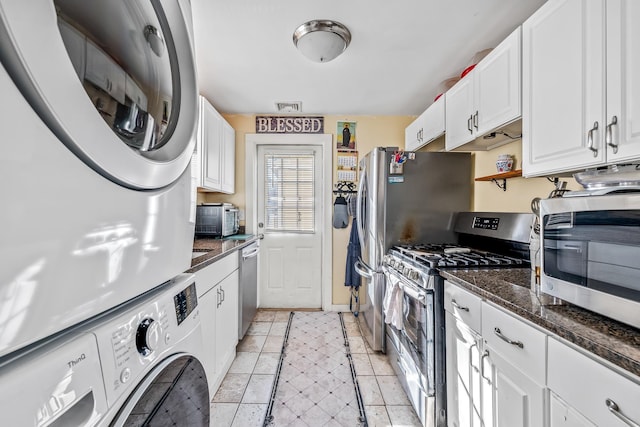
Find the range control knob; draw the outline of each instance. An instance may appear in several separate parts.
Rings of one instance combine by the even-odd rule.
[[[151,318],[145,318],[139,325],[136,334],[136,346],[139,353],[144,356],[147,356],[153,352],[157,347],[160,337],[160,325]]]
[[[419,272],[414,270],[410,272],[409,278],[413,280],[418,280],[420,277]]]

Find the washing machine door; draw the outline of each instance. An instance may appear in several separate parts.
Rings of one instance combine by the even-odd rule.
[[[177,180],[189,164],[195,144],[195,128],[197,120],[197,92],[191,32],[190,0],[31,0],[27,2],[0,0],[0,60],[33,108],[56,136],[85,163],[108,179],[131,189],[147,190],[165,187]],[[15,126],[27,125],[22,123],[11,123]]]
[[[166,359],[155,367],[144,379],[128,399],[110,426],[116,427],[125,426],[129,427],[142,426],[170,426],[177,425],[195,427],[205,427],[210,425],[210,408],[208,386],[203,366],[195,357],[184,354],[177,354]]]

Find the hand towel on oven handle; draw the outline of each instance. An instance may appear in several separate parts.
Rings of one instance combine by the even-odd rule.
[[[385,323],[390,324],[400,331],[403,330],[403,307],[404,293],[400,283],[400,279],[392,275],[386,275],[389,283],[386,290],[383,302],[383,309],[385,317]]]

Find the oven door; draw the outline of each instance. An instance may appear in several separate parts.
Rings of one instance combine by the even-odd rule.
[[[404,363],[410,363],[416,367],[419,373],[419,385],[428,396],[435,396],[435,349],[434,300],[433,290],[426,290],[421,288],[391,269],[385,267],[385,274],[387,278],[387,293],[392,291],[393,286],[399,286],[401,292],[399,296],[402,300],[401,306],[402,308],[401,325],[386,319],[394,339],[404,350],[402,356]]]

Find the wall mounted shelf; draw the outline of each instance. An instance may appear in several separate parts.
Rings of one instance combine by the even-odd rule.
[[[480,177],[475,178],[475,181],[492,181],[500,188],[505,192],[507,187],[506,180],[509,178],[522,177],[522,169],[506,172]],[[502,179],[502,183],[498,182]]]

